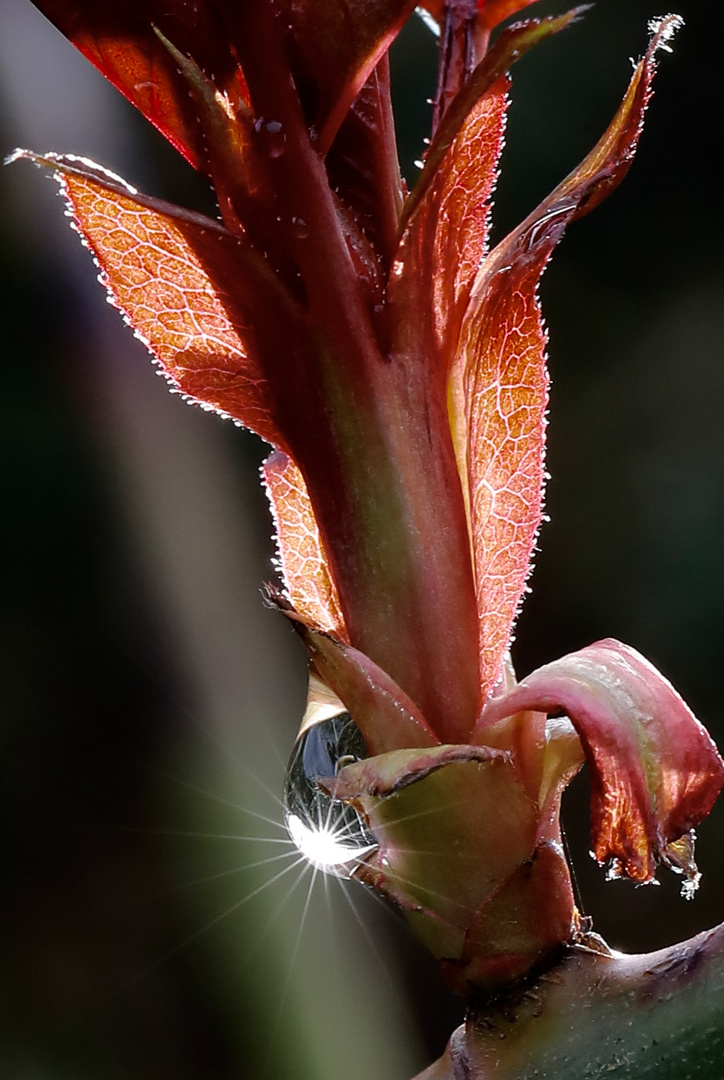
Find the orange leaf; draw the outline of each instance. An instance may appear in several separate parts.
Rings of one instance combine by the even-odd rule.
[[[435,171],[421,177],[425,190],[407,222],[393,265],[387,290],[394,351],[407,356],[407,366],[420,366],[416,378],[436,381],[440,393],[444,395],[444,381],[451,363],[472,284],[485,251],[489,222],[489,201],[497,175],[497,163],[502,146],[507,104],[508,77],[501,76],[477,98]]]
[[[584,162],[534,212],[489,255],[477,275],[464,321],[449,386],[451,423],[461,477],[467,490],[475,569],[483,698],[487,697],[496,681],[529,570],[530,558],[541,516],[544,473],[543,458],[548,379],[545,363],[546,338],[537,297],[538,282],[568,223],[596,206],[623,178],[634,156],[655,69],[655,56],[681,22],[670,16],[653,26],[653,38],[645,58],[638,64],[623,103],[606,133]]]
[[[263,465],[263,472],[276,526],[279,560],[288,596],[295,609],[304,617],[320,628],[347,642],[347,635],[338,595],[315,519],[312,506],[302,474],[292,460],[283,452],[274,452]]]
[[[97,166],[77,158],[51,155],[43,158],[28,154],[36,163],[56,170],[77,228],[95,258],[113,302],[153,354],[174,387],[195,402],[237,420],[274,445],[282,445],[283,441],[271,414],[268,386],[255,358],[255,335],[249,312],[258,290],[250,288],[255,268],[249,264],[244,243],[210,219],[141,195]]]
[[[437,345],[446,353],[455,346],[472,284],[486,249],[490,215],[489,204],[497,176],[497,164],[502,147],[508,103],[507,92],[510,80],[505,76],[498,79],[487,93],[476,102],[446,156],[445,167],[439,168],[420,215],[422,228],[431,231],[430,226],[435,222],[431,267],[432,299]]]
[[[528,50],[566,27],[578,17],[580,7],[558,17],[518,24],[505,31],[452,101],[426,155],[425,166],[403,212],[404,230],[389,287],[390,304],[400,339],[409,334],[429,338],[416,347],[426,357],[433,348],[447,374],[457,343],[462,319],[476,273],[485,254],[489,224],[490,199],[497,177],[497,166],[503,143],[507,108],[508,68]]]
[[[478,614],[481,686],[485,701],[498,677],[501,660],[508,645],[510,629],[528,573],[531,550],[540,521],[543,480],[544,424],[548,383],[545,365],[545,338],[535,291],[544,264],[534,263],[494,277],[489,281],[483,304],[474,296],[462,331],[459,350],[450,379],[452,428],[468,503],[474,560]]]

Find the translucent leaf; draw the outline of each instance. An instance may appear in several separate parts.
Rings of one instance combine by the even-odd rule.
[[[338,638],[346,639],[346,632],[338,595],[318,529],[309,495],[301,473],[293,461],[284,453],[277,451],[268,458],[263,467],[263,475],[272,506],[277,532],[280,564],[289,599],[299,613],[324,630],[333,632]]]
[[[501,22],[537,1],[538,0],[483,0],[480,4],[480,21],[487,29],[493,29]]]
[[[464,139],[464,128],[472,122],[471,138],[477,138],[475,111],[481,100],[523,55],[540,42],[564,29],[577,19],[586,7],[577,7],[560,16],[537,20],[527,20],[505,30],[462,86],[448,107],[425,156],[424,168],[404,209],[404,221],[410,221],[417,210],[445,158],[445,167],[450,168],[449,148],[456,140],[459,148]],[[476,206],[475,193],[471,192],[470,204],[465,210],[469,215]],[[490,132],[495,149],[494,132]]]
[[[26,155],[57,173],[75,225],[97,261],[102,280],[115,304],[158,361],[172,385],[193,401],[234,418],[274,445],[284,444],[272,416],[268,386],[255,358],[256,337],[249,315],[259,298],[258,284],[253,281],[256,272],[265,270],[249,258],[244,243],[210,219],[141,195],[92,163],[72,157]],[[278,321],[281,304],[274,309]]]
[[[529,571],[531,554],[541,518],[544,469],[545,414],[547,403],[546,339],[537,296],[538,282],[568,223],[596,206],[623,178],[633,159],[651,89],[657,49],[664,45],[680,21],[674,16],[657,23],[648,53],[636,68],[624,101],[606,133],[588,157],[538,208],[487,257],[477,275],[463,323],[449,385],[451,423],[460,473],[467,492],[475,568],[483,697],[487,696],[496,682]]]
[[[500,75],[475,101],[436,168],[419,179],[425,190],[411,210],[411,201],[417,198],[417,188],[404,211],[409,223],[398,250],[389,286],[391,317],[396,324],[397,347],[425,357],[429,375],[446,376],[473,281],[486,249],[489,221],[489,201],[497,176],[497,167],[504,134],[508,80]],[[420,340],[416,348],[407,343],[411,341]]]

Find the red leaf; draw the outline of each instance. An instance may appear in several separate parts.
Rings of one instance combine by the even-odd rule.
[[[256,335],[250,313],[258,304],[260,291],[270,286],[275,320],[283,319],[284,302],[268,273],[241,240],[210,219],[141,195],[95,164],[71,157],[23,155],[56,172],[79,232],[95,257],[111,299],[152,352],[172,384],[192,400],[236,419],[272,444],[283,445],[283,439],[273,419],[268,386],[256,359]],[[269,310],[269,301],[261,307],[260,315]],[[263,275],[262,289],[253,277]]]
[[[458,130],[448,143],[443,160],[437,160],[436,143],[430,148],[433,158],[429,172],[424,171],[418,183],[423,185],[424,192],[410,220],[408,208],[419,192],[416,188],[404,211],[410,222],[401,240],[389,285],[389,303],[398,338],[415,337],[420,340],[415,349],[407,347],[412,356],[424,358],[428,376],[446,376],[452,359],[472,283],[486,249],[489,221],[489,202],[497,176],[498,158],[503,145],[508,83],[506,76],[500,76],[478,97]],[[445,382],[438,382],[442,392]]]
[[[504,72],[516,57],[542,39],[569,24],[576,12],[540,24],[530,23],[508,30],[452,103],[429,151],[427,164],[404,211],[408,224],[393,264],[388,291],[392,354],[398,361],[407,385],[424,390],[425,410],[419,423],[425,431],[439,420],[444,424],[447,441],[451,421],[459,471],[463,474],[462,497],[467,502],[467,480],[460,459],[460,447],[465,445],[467,434],[465,414],[450,407],[446,380],[457,351],[461,324],[469,299],[470,290],[485,250],[489,199],[496,178],[498,157],[503,137],[507,82]],[[455,730],[455,737],[464,740],[465,730]],[[467,525],[470,536],[470,509],[467,505]],[[483,679],[486,691],[490,683]]]
[[[239,10],[239,0],[210,0],[191,4],[181,0],[126,0],[119,4],[102,4],[92,0],[37,0],[36,5],[84,54],[148,118],[196,168],[205,168],[206,156],[203,135],[183,77],[153,31],[155,24],[180,52],[192,57],[235,109],[248,100],[248,90],[236,57],[242,53],[246,35],[245,13]],[[321,132],[321,146],[327,150],[350,105],[414,8],[414,0],[365,0],[350,5],[346,0],[285,0],[279,6],[279,20],[290,33],[289,51],[292,63],[292,73],[307,109],[308,118]]]
[[[611,859],[614,875],[624,874],[640,883],[654,879],[657,860],[662,860],[687,874],[689,891],[695,889],[698,878],[690,851],[670,847],[707,816],[724,782],[724,765],[709,735],[670,684],[646,659],[630,647],[608,638],[536,670],[512,690],[488,702],[475,736],[484,742],[486,728],[502,718],[524,710],[566,713],[580,735],[591,770],[593,851],[600,862]]]
[[[484,696],[490,693],[496,681],[529,570],[530,557],[541,518],[544,441],[548,380],[545,364],[546,337],[540,315],[536,288],[553,250],[570,221],[585,214],[619,183],[631,164],[640,133],[655,67],[655,54],[680,23],[674,16],[657,23],[649,50],[636,69],[624,101],[606,133],[585,161],[512,233],[485,260],[474,283],[450,379],[451,422],[461,476],[468,495],[480,629],[481,680]]]
[[[356,221],[383,259],[383,267],[387,269],[398,240],[400,214],[402,207],[402,181],[399,169],[389,86],[389,62],[385,55],[372,73],[351,106],[325,160],[330,187],[339,194],[353,214]]]
[[[347,636],[339,599],[304,480],[298,468],[286,454],[277,451],[268,458],[262,469],[275,520],[280,564],[289,599],[299,613],[321,629],[332,633],[345,641]]]
[[[301,58],[301,70],[295,69],[294,74],[302,91],[306,80],[314,83],[318,102],[314,119],[320,134],[319,145],[323,154],[329,148],[350,106],[414,9],[415,0],[330,0],[285,0],[295,45]]]
[[[228,98],[234,109],[249,97],[242,74],[229,46],[228,36],[215,5],[162,0],[125,0],[121,3],[99,3],[95,0],[37,0],[36,5],[58,28],[162,133],[194,167],[206,172],[206,153],[203,129],[199,126],[196,106],[189,96],[188,87],[175,62],[153,32],[155,24],[182,53],[190,55]]]
[[[450,148],[455,141],[459,153],[466,128],[475,133],[475,112],[483,98],[516,61],[537,44],[569,26],[586,8],[578,7],[560,16],[537,20],[529,20],[506,29],[463,85],[450,104],[425,156],[425,166],[404,208],[403,222],[411,221],[443,163],[443,171],[450,168]],[[471,208],[476,206],[473,198]]]

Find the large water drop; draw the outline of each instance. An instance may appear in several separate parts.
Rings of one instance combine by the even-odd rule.
[[[293,750],[286,774],[283,797],[285,822],[291,838],[301,853],[317,868],[340,877],[351,877],[360,860],[375,850],[376,842],[359,813],[351,806],[323,791],[316,782],[318,778],[333,778],[343,766],[366,757],[364,738],[348,712],[341,712],[334,716],[312,725],[301,734]]]

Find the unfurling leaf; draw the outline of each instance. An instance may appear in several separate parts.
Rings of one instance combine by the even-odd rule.
[[[708,814],[724,782],[724,764],[707,732],[670,684],[648,661],[633,649],[609,638],[539,668],[509,692],[491,700],[484,711],[476,737],[484,743],[486,728],[502,718],[526,710],[566,713],[580,736],[591,770],[592,830],[595,856],[601,863],[611,860],[613,873],[641,883],[653,881],[658,860],[686,874],[685,895],[692,893],[698,879],[687,839],[677,844]]]

